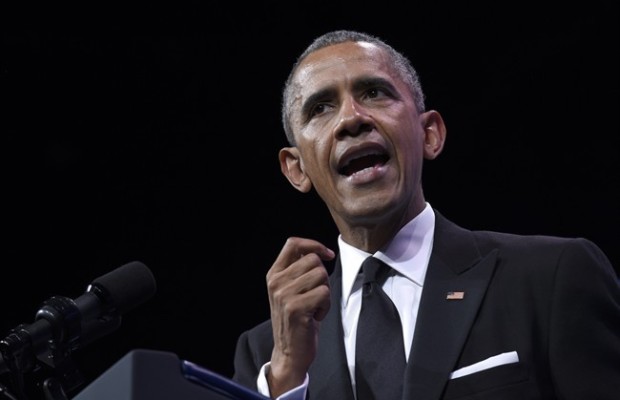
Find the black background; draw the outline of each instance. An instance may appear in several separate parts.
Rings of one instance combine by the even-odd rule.
[[[22,323],[31,323],[41,303],[53,295],[79,297],[93,279],[135,259],[151,268],[159,286],[154,298],[123,316],[122,328],[73,354],[89,382],[134,347],[170,351],[224,375],[233,374],[232,357],[238,334],[269,316],[264,277],[288,235],[315,237],[335,248],[337,233],[325,209],[315,196],[298,194],[280,173],[276,153],[285,143],[279,115],[280,91],[294,59],[315,36],[331,29],[352,28],[378,35],[409,56],[420,73],[429,108],[441,111],[449,131],[443,155],[425,166],[426,199],[447,217],[467,228],[590,238],[603,249],[619,272],[618,227],[618,5],[613,1],[554,6],[494,3],[466,5],[460,3],[261,2],[216,4],[193,2],[28,6],[2,11],[1,87],[2,231],[0,313],[0,334]]]

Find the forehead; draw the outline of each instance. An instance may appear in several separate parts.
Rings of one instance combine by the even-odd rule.
[[[353,81],[356,77],[380,76],[391,81],[399,77],[387,52],[381,48],[373,44],[365,42],[346,42],[322,48],[308,55],[300,64],[294,76],[293,83],[298,95],[303,96],[321,89],[327,86],[340,84]]]

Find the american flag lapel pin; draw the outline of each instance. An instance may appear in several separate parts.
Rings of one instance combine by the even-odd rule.
[[[449,291],[446,296],[446,300],[462,300],[464,297],[465,292],[463,291]]]

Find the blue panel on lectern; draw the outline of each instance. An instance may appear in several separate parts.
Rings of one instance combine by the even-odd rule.
[[[182,361],[173,353],[161,351],[138,349],[131,351],[75,396],[72,400],[251,400],[263,400],[267,398],[223,376],[188,361]]]
[[[216,392],[235,400],[269,400],[269,398],[240,385],[232,380],[196,364],[186,360],[181,363],[184,376],[189,380],[197,383]]]

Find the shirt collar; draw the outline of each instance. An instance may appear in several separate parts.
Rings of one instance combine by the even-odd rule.
[[[426,206],[422,212],[404,226],[384,249],[376,252],[374,256],[385,262],[401,274],[421,287],[423,286],[425,276],[431,251],[434,232],[435,215],[429,203]],[[346,302],[351,292],[362,263],[370,254],[345,243],[339,234],[338,242],[342,272],[342,299]]]

